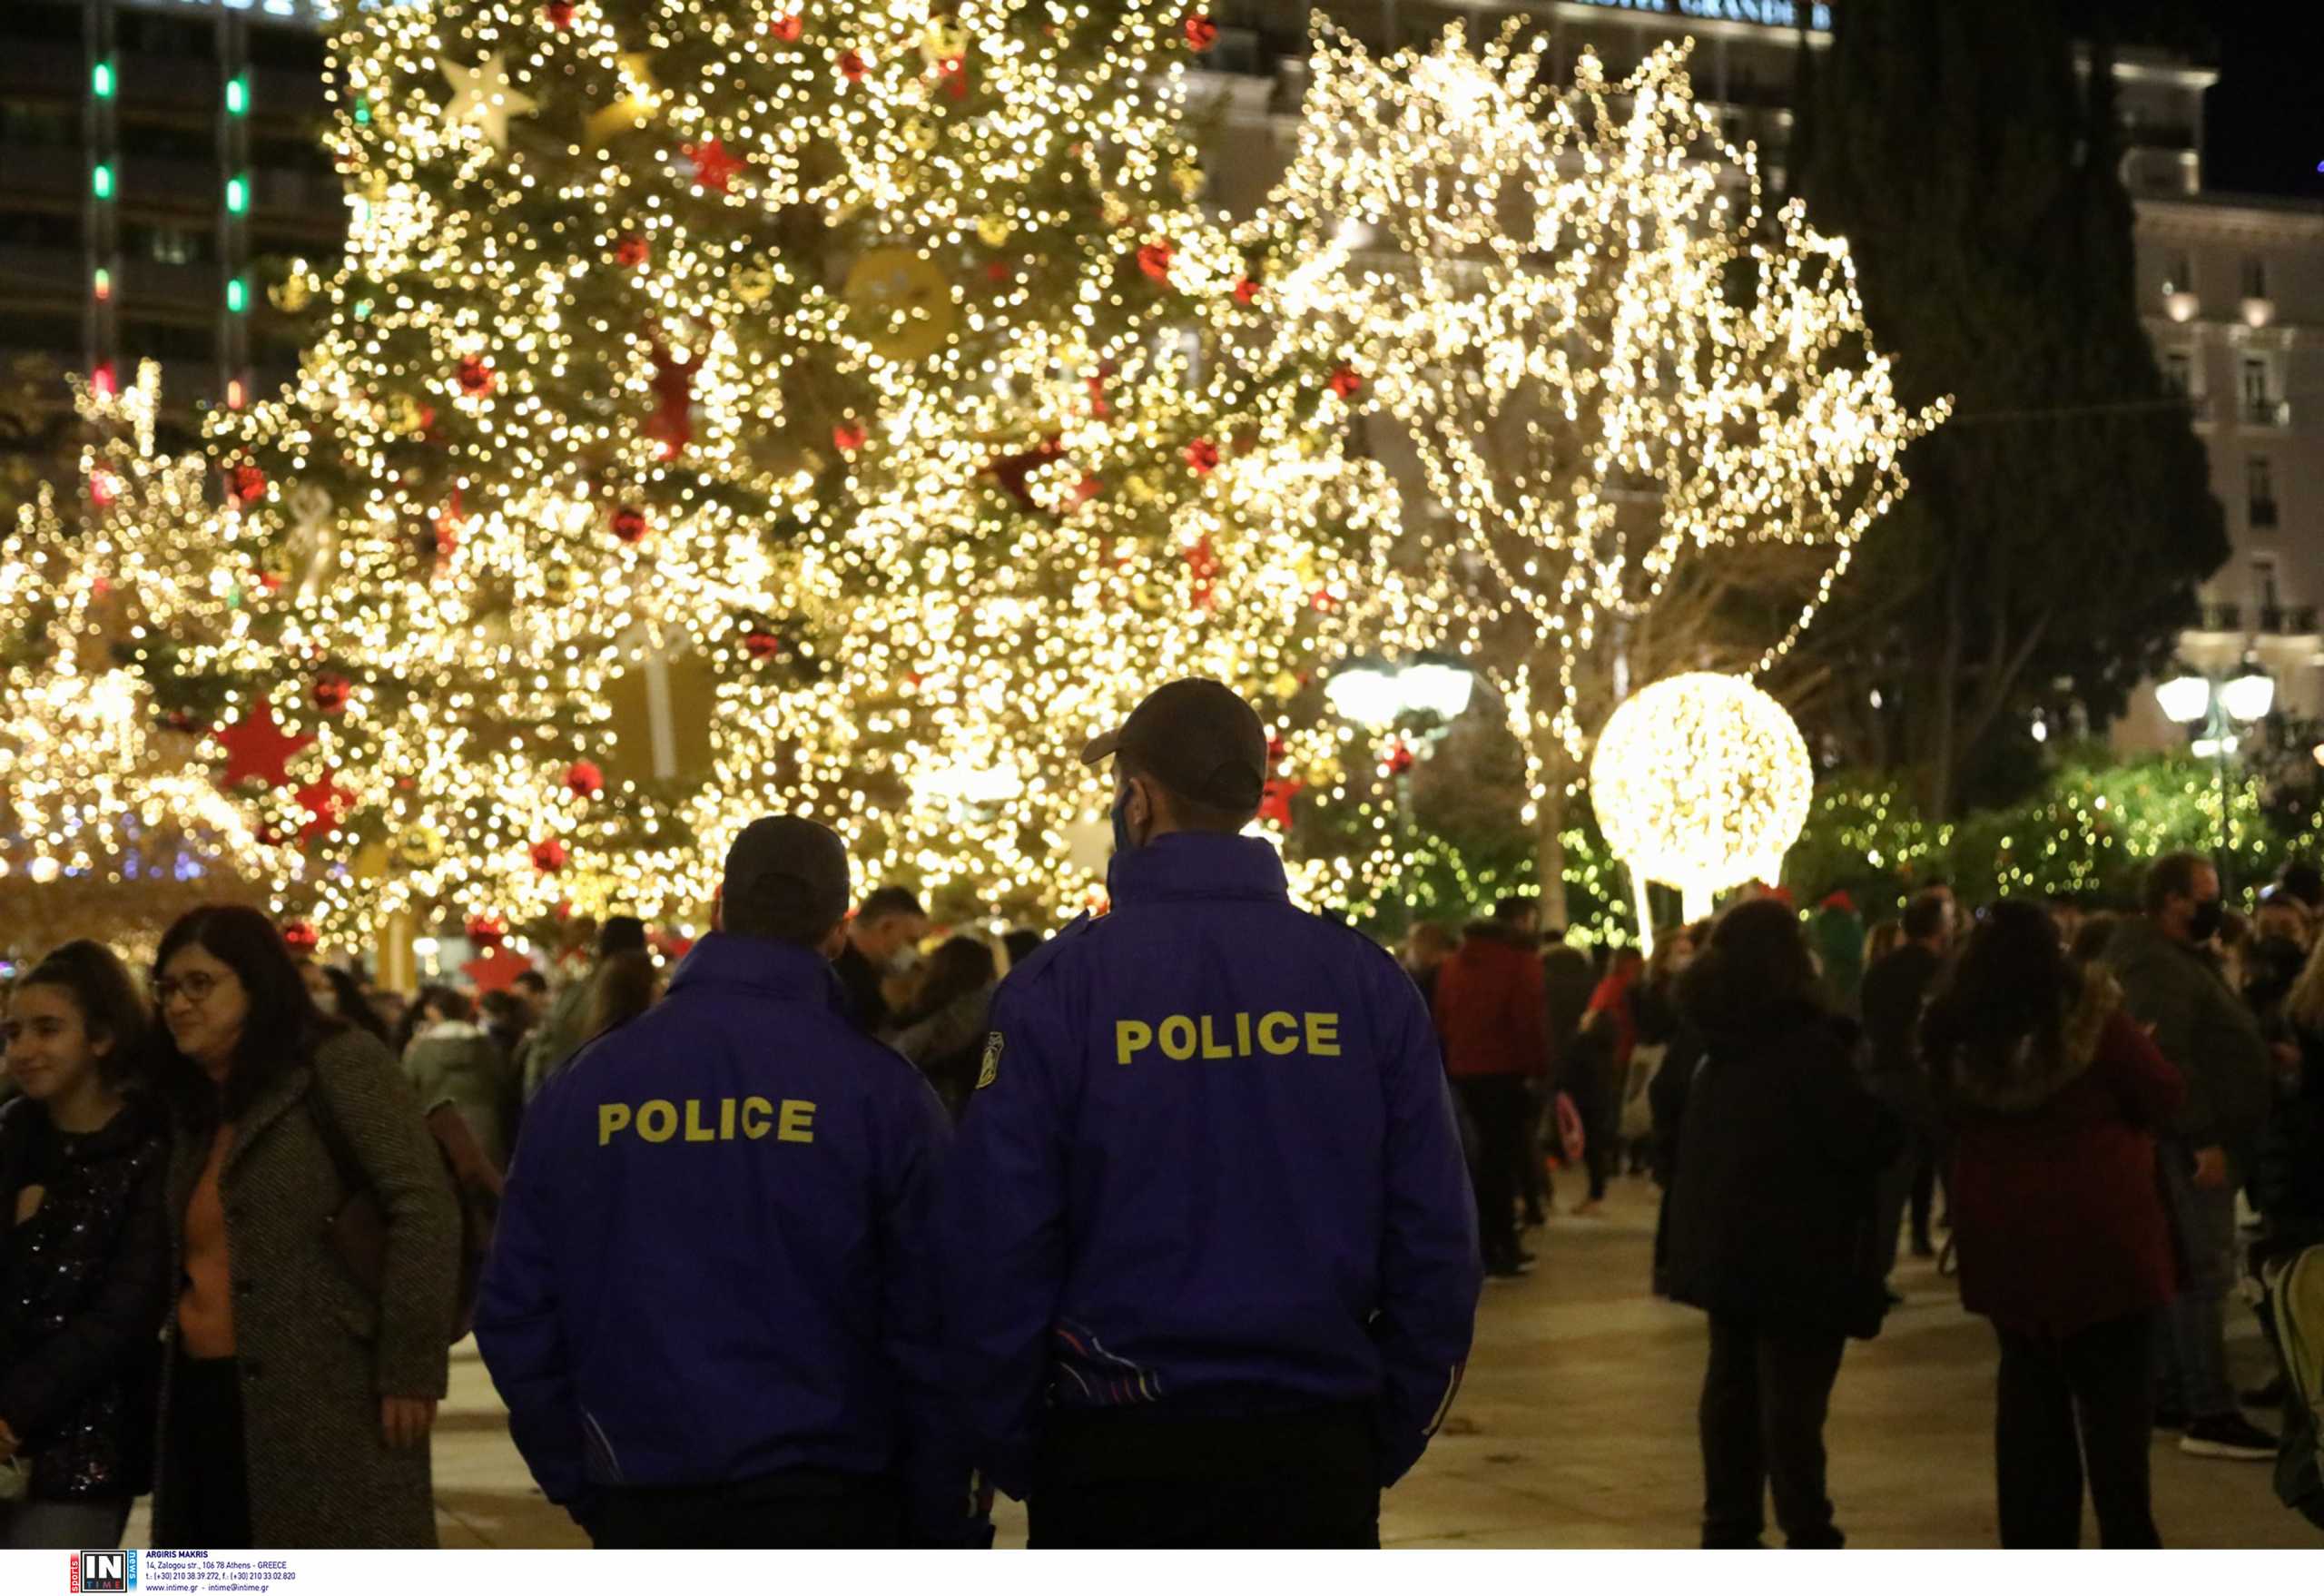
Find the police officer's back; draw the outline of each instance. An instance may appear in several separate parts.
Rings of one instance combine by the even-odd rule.
[[[956,1542],[967,1535],[968,1465],[950,1468],[936,1433],[934,1299],[924,1226],[948,1122],[931,1090],[903,1059],[855,1031],[827,959],[849,900],[846,857],[836,835],[801,819],[754,822],[728,855],[720,925],[684,961],[663,1004],[586,1047],[530,1106],[477,1312],[477,1337],[527,1461],[548,1498],[570,1508],[599,1545],[747,1546],[894,1544],[900,1537]]]
[[[1379,1491],[1414,1463],[1458,1386],[1481,1279],[1473,1213],[1433,1028],[1413,985],[1390,956],[1346,928],[1291,906],[1279,858],[1266,841],[1237,835],[1261,798],[1266,741],[1251,710],[1217,683],[1179,682],[1159,691],[1084,758],[1118,757],[1111,912],[1079,923],[1029,958],[999,990],[980,1081],[965,1115],[940,1208],[949,1364],[987,1465],[1000,1486],[1029,1500],[1034,1545],[1376,1544]]]

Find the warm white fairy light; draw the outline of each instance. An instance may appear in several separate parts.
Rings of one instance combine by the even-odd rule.
[[[1067,842],[1105,813],[1106,782],[1073,759],[1079,742],[1163,678],[1199,671],[1238,684],[1282,722],[1303,678],[1347,648],[1360,600],[1399,590],[1371,561],[1397,525],[1397,497],[1384,469],[1343,454],[1344,410],[1314,361],[1253,365],[1276,310],[1237,288],[1249,266],[1236,240],[1192,205],[1200,182],[1184,109],[1185,1],[884,0],[844,9],[758,0],[708,10],[675,0],[423,0],[352,14],[331,43],[340,112],[331,137],[351,200],[346,265],[282,298],[314,307],[315,330],[295,387],[218,423],[209,447],[222,474],[249,466],[248,494],[205,523],[215,560],[267,570],[275,586],[233,626],[176,637],[154,667],[210,686],[221,721],[265,701],[300,750],[290,785],[344,793],[342,821],[307,835],[308,870],[287,904],[348,929],[404,907],[529,916],[559,905],[697,917],[724,840],[750,815],[778,807],[820,814],[847,833],[863,874],[1017,905],[1078,906],[1098,873]],[[710,769],[661,779],[613,704],[654,655],[705,662]],[[1285,770],[1335,783],[1341,730],[1285,725]],[[568,780],[576,761],[602,770],[602,790]],[[313,695],[325,674],[348,685],[328,706]]]
[[[1708,912],[1712,893],[1754,879],[1779,880],[1781,861],[1807,823],[1814,778],[1809,754],[1796,723],[1781,704],[1745,678],[1711,673],[1688,673],[1650,685],[1618,706],[1597,740],[1590,769],[1590,798],[1610,849],[1640,878],[1680,887],[1689,920]]]
[[[1807,557],[1806,597],[1788,629],[1742,651],[1764,666],[1787,648],[1821,604],[1857,539],[1904,492],[1901,450],[1946,412],[1905,410],[1867,333],[1845,241],[1816,232],[1797,202],[1765,210],[1755,154],[1718,138],[1714,110],[1694,101],[1681,46],[1664,46],[1618,84],[1585,52],[1570,90],[1543,80],[1547,35],[1519,22],[1475,54],[1456,24],[1433,46],[1376,59],[1347,35],[1319,23],[1295,154],[1266,212],[1239,231],[1245,250],[1283,261],[1273,360],[1334,341],[1356,389],[1351,402],[1391,424],[1438,508],[1380,560],[1410,572],[1421,613],[1403,622],[1462,650],[1496,691],[1527,754],[1536,804],[1561,795],[1627,674],[1711,645],[1669,611],[1674,593],[1703,594],[1739,555]]]

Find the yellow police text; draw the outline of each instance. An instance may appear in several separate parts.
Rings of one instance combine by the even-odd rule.
[[[1115,1048],[1118,1065],[1128,1065],[1140,1053],[1154,1049],[1170,1060],[1236,1059],[1263,1055],[1285,1056],[1303,1051],[1315,1057],[1337,1057],[1342,1052],[1339,1039],[1340,1016],[1334,1012],[1294,1013],[1278,1010],[1255,1015],[1246,1012],[1199,1016],[1172,1015],[1155,1022],[1123,1018],[1115,1021]]]
[[[812,1143],[815,1102],[749,1096],[714,1099],[687,1098],[682,1104],[666,1099],[650,1099],[634,1106],[624,1103],[600,1103],[597,1112],[598,1145],[607,1146],[617,1134],[628,1132],[647,1142],[707,1142],[736,1139],[760,1140],[772,1134],[779,1142]]]

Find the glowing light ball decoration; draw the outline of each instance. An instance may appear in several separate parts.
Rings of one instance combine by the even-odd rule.
[[[1797,838],[1809,813],[1813,773],[1807,749],[1792,717],[1777,701],[1741,676],[1690,672],[1661,680],[1632,695],[1615,710],[1597,742],[1590,770],[1591,799],[1609,845],[1640,881],[1659,881],[1679,888],[1689,921],[1709,913],[1714,893],[1755,879],[1775,880],[1784,854]]]

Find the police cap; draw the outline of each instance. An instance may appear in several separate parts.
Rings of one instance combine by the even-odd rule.
[[[722,892],[730,921],[740,913],[798,930],[796,935],[813,936],[840,922],[852,901],[849,863],[843,842],[830,828],[799,816],[769,816],[750,823],[733,844],[725,859]]]
[[[1266,736],[1256,712],[1228,687],[1212,679],[1187,678],[1166,685],[1144,698],[1118,729],[1092,739],[1082,751],[1082,763],[1092,765],[1113,754],[1127,754],[1172,793],[1225,810],[1255,811],[1263,797],[1268,760]]]

